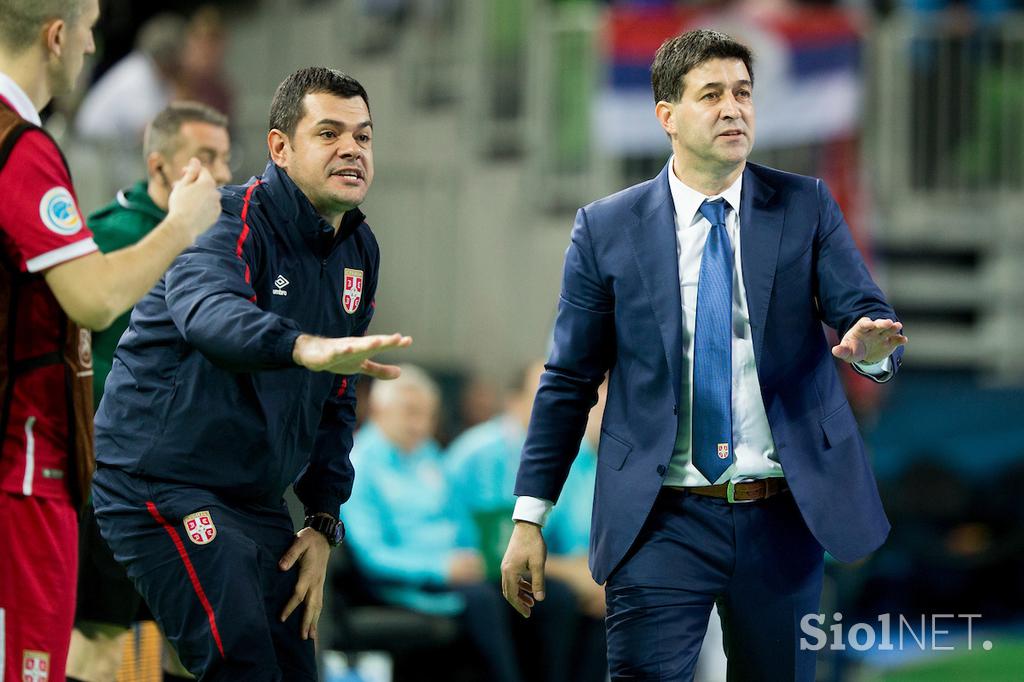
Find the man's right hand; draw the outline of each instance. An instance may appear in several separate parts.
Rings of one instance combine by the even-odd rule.
[[[397,366],[380,364],[369,359],[375,355],[386,350],[409,347],[413,338],[396,333],[391,335],[374,335],[359,337],[326,338],[303,334],[298,337],[293,348],[292,356],[295,363],[313,371],[324,371],[336,374],[365,374],[378,379],[396,379],[401,372]]]
[[[168,199],[168,218],[189,236],[189,243],[193,242],[216,222],[221,212],[221,197],[215,181],[208,170],[201,165],[198,159],[193,157],[183,171],[181,179],[175,183]]]
[[[501,564],[502,592],[506,600],[522,615],[528,618],[535,603],[544,599],[544,566],[546,558],[546,546],[540,526],[524,521],[517,521]]]

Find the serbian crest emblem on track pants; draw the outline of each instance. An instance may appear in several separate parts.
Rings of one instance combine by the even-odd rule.
[[[343,307],[346,313],[351,314],[355,313],[358,309],[361,301],[363,291],[363,271],[349,268],[345,268],[344,273],[344,288],[342,296]]]
[[[183,524],[190,539],[194,544],[203,545],[210,543],[216,536],[216,529],[209,511],[204,510],[186,516],[183,520]]]
[[[50,655],[46,652],[31,650],[24,650],[22,661],[22,682],[47,682],[50,678],[49,674],[50,666]]]

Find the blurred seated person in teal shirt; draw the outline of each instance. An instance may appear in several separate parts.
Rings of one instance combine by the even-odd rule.
[[[570,592],[576,606],[569,630],[577,635],[566,644],[566,662],[573,670],[572,680],[605,680],[607,676],[604,623],[605,603],[603,587],[594,582],[588,567],[588,551],[597,459],[596,454],[607,387],[602,384],[597,403],[591,412],[579,455],[573,464],[559,500],[545,526],[548,553],[546,567],[548,597],[544,602],[550,608],[551,586]],[[544,366],[542,361],[535,361],[519,374],[510,389],[504,413],[465,432],[450,445],[447,466],[454,494],[466,506],[479,531],[482,551],[490,576],[500,576],[500,562],[512,530],[513,489],[534,398]]]
[[[441,398],[436,384],[421,368],[403,364],[401,377],[391,382],[375,382],[370,390],[369,420],[356,435],[351,457],[356,473],[351,499],[342,506],[341,515],[347,527],[347,541],[357,564],[382,602],[422,613],[457,617],[491,672],[486,679],[502,682],[520,682],[528,678],[521,674],[516,654],[512,620],[500,594],[500,582],[486,579],[485,562],[478,548],[477,532],[466,506],[453,494],[445,475],[440,448],[433,439]]]

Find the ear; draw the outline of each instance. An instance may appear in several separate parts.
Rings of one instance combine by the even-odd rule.
[[[62,56],[63,47],[66,40],[66,22],[62,19],[56,19],[43,27],[43,35],[44,43],[48,52],[59,58]]]
[[[147,176],[152,180],[159,177],[159,172],[162,166],[165,173],[167,173],[167,163],[163,156],[158,152],[154,151],[149,154],[146,159]],[[168,178],[173,178],[172,174],[168,174]]]
[[[277,129],[272,129],[268,134],[267,142],[271,160],[278,166],[287,170],[289,158],[288,150],[290,149],[288,137],[281,131]]]
[[[659,122],[665,131],[669,136],[673,136],[677,134],[676,124],[674,118],[674,108],[672,103],[662,100],[656,104],[655,111],[656,116]]]

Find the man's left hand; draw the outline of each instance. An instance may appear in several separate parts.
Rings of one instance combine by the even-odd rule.
[[[303,639],[317,638],[317,623],[323,607],[323,590],[330,551],[330,546],[325,535],[311,528],[303,528],[297,535],[292,545],[279,562],[279,568],[283,571],[289,571],[297,562],[299,566],[299,574],[294,592],[281,614],[281,622],[285,621],[299,604],[306,604],[300,632]]]
[[[861,363],[872,364],[880,362],[890,355],[898,347],[906,344],[908,340],[902,333],[902,323],[888,319],[874,320],[864,317],[859,320],[844,336],[841,342],[831,349],[834,356],[848,363]]]

